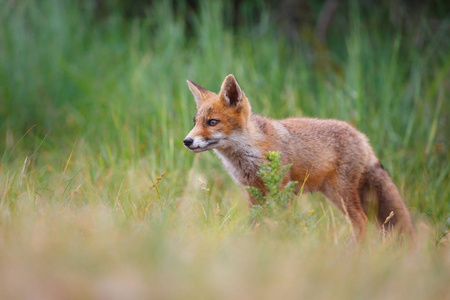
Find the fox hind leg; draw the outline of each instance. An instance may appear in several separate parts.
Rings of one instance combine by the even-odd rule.
[[[346,198],[345,197],[343,203],[344,207],[341,210],[346,214],[347,214],[351,222],[358,240],[363,240],[365,237],[367,225],[367,217],[361,204],[360,194],[355,190],[351,190]]]
[[[328,190],[323,193],[327,198],[341,210],[349,220],[353,228],[356,238],[360,241],[364,240],[366,234],[367,222],[367,217],[362,206],[359,192],[355,189],[348,189],[339,191],[333,190]],[[343,186],[342,184],[337,186]]]

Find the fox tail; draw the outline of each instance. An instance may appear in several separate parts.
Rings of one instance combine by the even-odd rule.
[[[365,174],[363,182],[360,188],[360,193],[362,204],[367,214],[367,209],[370,205],[369,200],[369,192],[374,190],[375,194],[376,202],[374,206],[378,208],[377,215],[378,224],[386,229],[393,229],[410,236],[414,236],[415,231],[411,216],[396,186],[393,182],[388,173],[384,168],[381,163],[369,168]],[[394,215],[390,217],[392,211]]]

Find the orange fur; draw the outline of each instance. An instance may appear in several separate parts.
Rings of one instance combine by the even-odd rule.
[[[265,188],[257,172],[268,151],[280,151],[282,164],[293,164],[290,170],[283,180],[285,184],[289,181],[303,182],[308,174],[303,192],[321,192],[342,211],[347,213],[360,240],[365,236],[367,221],[366,211],[369,206],[369,193],[373,189],[377,197],[378,215],[378,222],[381,226],[392,210],[395,216],[388,222],[388,227],[394,226],[403,232],[413,234],[414,230],[409,213],[396,187],[376,157],[365,135],[346,122],[335,120],[324,120],[312,118],[291,118],[276,120],[252,113],[250,103],[233,75],[227,75],[218,94],[213,93],[190,81],[187,81],[197,103],[197,113],[195,117],[195,125],[184,141],[187,148],[194,152],[200,152],[213,149],[222,160],[232,177],[241,185],[258,187],[264,191]],[[253,199],[249,198],[250,203],[255,204]],[[297,193],[301,185],[297,185]]]

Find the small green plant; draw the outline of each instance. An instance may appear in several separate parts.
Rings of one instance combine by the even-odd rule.
[[[298,212],[297,202],[298,198],[295,192],[295,188],[298,183],[297,181],[291,181],[282,187],[282,182],[284,177],[290,170],[292,164],[282,166],[281,159],[279,151],[274,152],[270,151],[266,154],[267,161],[262,163],[258,173],[265,185],[266,189],[265,193],[259,188],[247,186],[246,188],[252,197],[257,200],[259,204],[255,205],[250,209],[249,216],[254,222],[258,223],[262,220],[267,223],[276,224],[281,224],[285,227],[297,230],[304,229],[309,230],[312,224],[309,218],[315,211],[302,212]],[[303,190],[307,177],[300,190],[300,195]]]

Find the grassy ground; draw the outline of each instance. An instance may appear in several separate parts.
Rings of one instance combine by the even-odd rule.
[[[288,39],[279,33],[265,13],[255,20],[230,29],[230,9],[205,2],[199,14],[189,14],[189,29],[184,19],[183,4],[175,14],[166,4],[157,5],[142,19],[124,19],[118,12],[99,18],[88,5],[65,1],[0,1],[0,298],[13,299],[33,298],[60,299],[186,298],[201,299],[307,298],[312,299],[442,299],[450,297],[450,251],[448,241],[450,210],[449,100],[450,84],[449,19],[436,26],[421,18],[415,31],[391,27],[381,11],[367,15],[357,6],[346,6],[341,30],[330,30],[328,46],[320,46],[304,28],[299,38]],[[319,195],[301,196],[298,210],[306,212],[304,223],[294,227],[268,220],[253,228],[249,222],[243,192],[228,176],[213,153],[193,154],[183,148],[182,141],[191,128],[196,106],[184,80],[190,79],[212,90],[218,90],[223,79],[229,73],[235,74],[256,112],[278,118],[297,115],[342,119],[353,124],[368,135],[377,154],[397,184],[413,214],[419,234],[418,246],[412,249],[372,229],[365,244],[355,247],[349,245],[350,227],[342,216]]]

